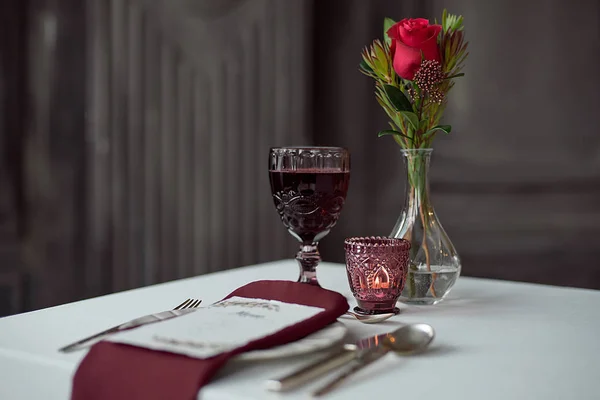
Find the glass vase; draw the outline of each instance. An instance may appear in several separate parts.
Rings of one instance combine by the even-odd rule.
[[[411,245],[407,280],[399,300],[405,303],[423,305],[431,305],[442,301],[448,294],[460,275],[461,267],[460,259],[453,245],[441,224],[430,201],[429,179],[428,174],[431,156],[433,149],[406,149],[402,151],[406,177],[406,186],[404,206],[390,237],[407,239]]]

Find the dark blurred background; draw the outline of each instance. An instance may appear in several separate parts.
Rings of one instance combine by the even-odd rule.
[[[441,220],[463,259],[463,275],[600,289],[600,128],[600,2],[589,0],[436,0],[1,0],[0,17],[0,316],[150,284],[294,256],[297,247],[278,219],[270,198],[266,161],[269,146],[292,144],[347,145],[353,154],[350,192],[339,224],[321,244],[324,260],[343,262],[342,240],[351,235],[389,234],[401,210],[404,184],[399,149],[390,138],[377,139],[376,133],[388,124],[373,95],[372,81],[357,72],[361,49],[382,34],[383,17],[439,17],[444,7],[465,16],[471,55],[463,78],[453,90],[445,121],[453,125],[453,134],[436,140],[432,169],[432,199]]]

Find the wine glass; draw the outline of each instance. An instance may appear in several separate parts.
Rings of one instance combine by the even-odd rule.
[[[337,221],[345,201],[350,177],[350,155],[347,149],[338,147],[278,147],[270,149],[269,160],[269,171],[271,187],[274,203],[284,225],[287,229],[300,243],[300,250],[296,256],[300,269],[299,282],[320,286],[316,274],[316,268],[321,259],[318,249],[318,242],[329,233]]]

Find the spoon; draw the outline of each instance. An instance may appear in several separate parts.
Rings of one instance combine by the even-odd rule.
[[[342,383],[349,377],[371,363],[379,359],[389,352],[392,351],[399,355],[406,355],[415,354],[424,351],[434,339],[435,335],[434,329],[429,324],[413,324],[404,326],[389,334],[382,340],[382,345],[366,351],[360,356],[355,364],[330,382],[313,393],[314,397],[322,396],[332,391]]]
[[[433,340],[435,336],[435,331],[431,325],[420,323],[418,324],[412,324],[404,326],[393,332],[383,339],[383,348],[389,351],[393,351],[399,355],[409,355],[419,353],[425,350]]]
[[[382,322],[396,315],[395,313],[389,313],[370,315],[363,315],[348,311],[344,315],[352,317],[361,322],[367,324],[373,324],[377,323]]]

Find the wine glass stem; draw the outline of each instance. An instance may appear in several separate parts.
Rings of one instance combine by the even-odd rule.
[[[320,254],[318,250],[317,243],[310,244],[302,244],[299,251],[296,256],[296,260],[298,261],[300,269],[300,274],[298,282],[312,284],[310,285],[320,286],[316,274],[316,268],[321,260]]]

